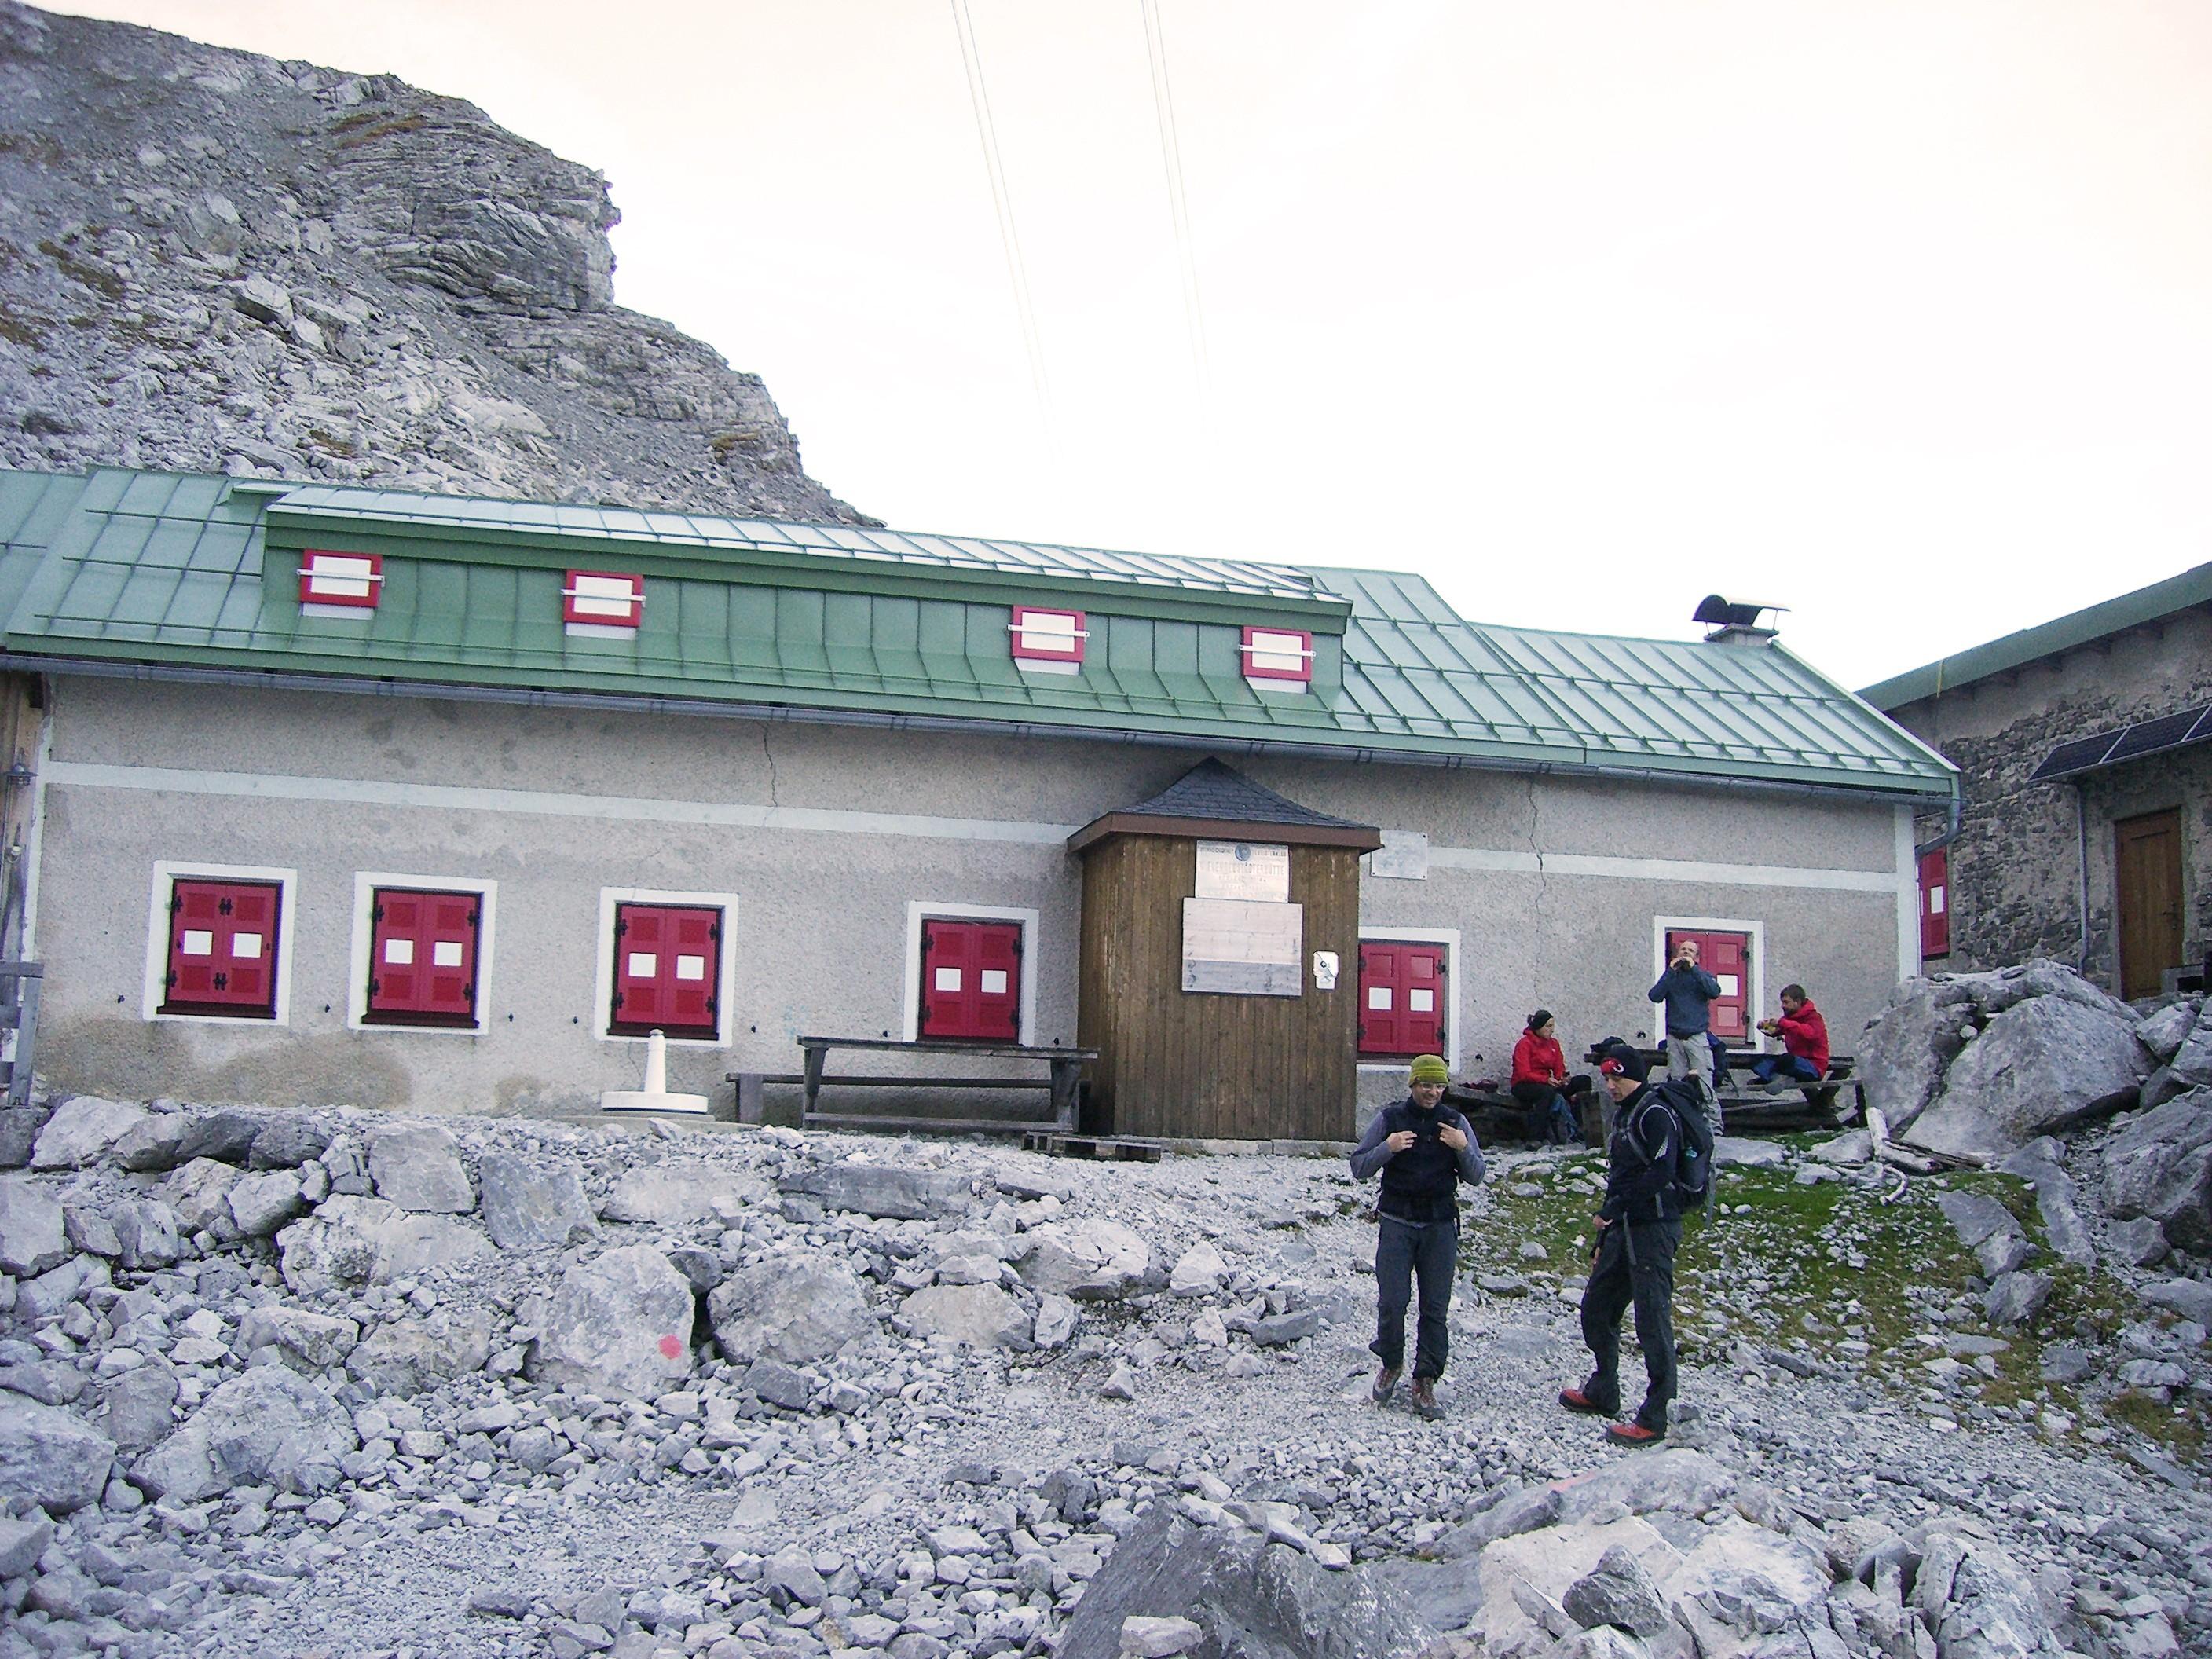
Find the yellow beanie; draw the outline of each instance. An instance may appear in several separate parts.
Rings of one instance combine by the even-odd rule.
[[[1443,1059],[1435,1054],[1424,1054],[1415,1058],[1410,1064],[1408,1075],[1409,1084],[1431,1083],[1442,1085],[1449,1082],[1449,1070]]]

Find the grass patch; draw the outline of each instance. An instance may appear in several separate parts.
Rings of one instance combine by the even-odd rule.
[[[2193,1462],[2202,1454],[2206,1427],[2193,1401],[2180,1411],[2134,1392],[2100,1405],[2040,1376],[2045,1346],[2061,1340],[2110,1341],[2126,1322],[2127,1296],[2100,1271],[2063,1263],[2048,1248],[2033,1189],[2014,1177],[1981,1171],[1912,1180],[1904,1197],[1882,1204],[1883,1187],[1832,1182],[1798,1184],[1795,1168],[1721,1170],[1712,1207],[1689,1216],[1677,1264],[1677,1340],[1686,1361],[1731,1364],[1749,1347],[1765,1362],[1847,1376],[1915,1409],[1972,1422],[1975,1407],[1992,1407],[2017,1423],[2021,1405],[2092,1422],[2099,1416],[2157,1441],[2172,1455]],[[1468,1214],[1461,1244],[1462,1268],[1473,1273],[1521,1273],[1540,1296],[1556,1297],[1563,1282],[1586,1273],[1604,1159],[1588,1152],[1500,1171]],[[1981,1267],[1935,1202],[1944,1189],[1984,1194],[2003,1205],[2039,1251],[2029,1264],[2053,1281],[2046,1308],[2025,1327],[1992,1327],[1983,1312]],[[1816,1133],[1780,1138],[1800,1151],[1827,1137]],[[1544,1248],[1546,1260],[1523,1260],[1520,1248],[1530,1240]]]

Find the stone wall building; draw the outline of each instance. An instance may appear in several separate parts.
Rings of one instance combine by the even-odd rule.
[[[1917,831],[1923,869],[1923,953],[1934,967],[1981,970],[2041,955],[2070,963],[2105,988],[2130,998],[2152,995],[2200,974],[2212,946],[2212,563],[1866,688],[1861,696],[1958,765],[1962,781],[1956,820],[1926,812]]]
[[[1327,1100],[1277,1099],[1241,1133],[1322,1121],[1352,1133],[1358,1109],[1402,1087],[1407,1054],[1437,1048],[1462,1078],[1499,1073],[1528,1012],[1553,1008],[1570,1044],[1655,1029],[1646,992],[1676,933],[1733,954],[1723,1016],[1745,1033],[1788,980],[1811,986],[1838,1036],[1856,1030],[1917,962],[1912,820],[1948,797],[1951,769],[1757,629],[1680,643],[1547,634],[1469,623],[1419,578],[655,513],[106,469],[86,475],[0,472],[0,664],[36,694],[36,740],[24,757],[29,949],[48,963],[39,1066],[69,1089],[471,1111],[573,1108],[637,1083],[647,1031],[666,1030],[671,1087],[729,1099],[728,1073],[797,1071],[800,1035],[1096,1044],[1082,994],[1085,827],[1132,818],[1182,850],[1117,902],[1167,907],[1169,982],[1133,986],[1155,1005],[1256,995],[1309,998],[1353,1054],[1305,1067]],[[1279,801],[1221,823],[1156,824],[1179,779],[1213,757]]]

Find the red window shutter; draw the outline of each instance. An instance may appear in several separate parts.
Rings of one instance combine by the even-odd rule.
[[[927,1038],[1015,1042],[1020,1041],[1020,971],[1023,933],[1019,924],[926,917],[922,926],[919,1036]]]
[[[1919,856],[1921,954],[1923,958],[1948,956],[1950,890],[1948,877],[1948,845],[1931,848]]]
[[[1012,656],[1017,660],[1079,665],[1084,660],[1087,634],[1085,611],[1013,605],[1010,628]]]
[[[378,888],[373,896],[370,969],[367,1018],[377,1023],[475,1026],[477,1020],[477,969],[480,942],[482,897],[478,893]]]
[[[1360,947],[1358,1052],[1363,1055],[1394,1058],[1445,1051],[1447,994],[1445,947],[1433,945],[1363,942]]]
[[[1243,673],[1249,678],[1305,683],[1312,679],[1312,635],[1307,630],[1247,627],[1243,629],[1242,653]]]
[[[623,902],[616,906],[612,1007],[610,1030],[619,1035],[643,1035],[656,1028],[672,1036],[713,1039],[719,1036],[718,993],[724,916],[720,908]]]
[[[210,1013],[246,1018],[274,1018],[282,888],[276,883],[179,878],[173,884],[166,988],[161,1012]]]
[[[1667,934],[1667,956],[1670,963],[1680,943],[1694,939],[1700,946],[1699,966],[1722,982],[1723,993],[1709,1004],[1708,1014],[1710,1030],[1727,1043],[1742,1044],[1750,1034],[1749,995],[1750,939],[1747,933],[1672,930]]]
[[[600,572],[569,569],[562,592],[564,623],[570,626],[632,632],[641,626],[645,597],[642,574]]]
[[[376,609],[383,581],[380,555],[310,550],[304,552],[299,571],[301,604],[310,613],[321,607],[333,607],[346,611]]]

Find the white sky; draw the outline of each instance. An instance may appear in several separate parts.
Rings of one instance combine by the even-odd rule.
[[[71,9],[467,96],[509,128],[608,173],[619,209],[617,299],[676,323],[768,380],[816,478],[891,526],[1198,555],[1414,568],[1476,620],[1684,638],[1707,591],[1785,604],[1784,639],[1855,686],[2212,560],[2212,5],[2183,0],[1159,0],[1210,362],[1210,396],[1194,371],[1139,0],[969,0],[1050,386],[1040,399],[1026,358],[949,0],[96,0]]]

